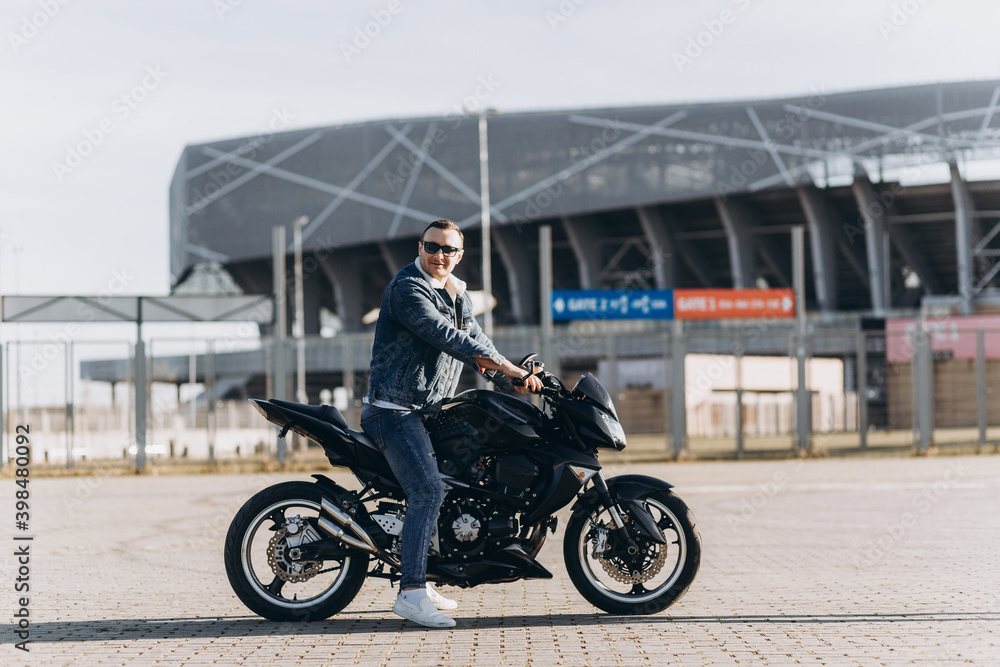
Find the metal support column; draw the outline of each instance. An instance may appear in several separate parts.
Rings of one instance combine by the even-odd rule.
[[[835,254],[837,246],[836,225],[824,196],[813,186],[798,188],[797,194],[809,228],[816,298],[821,312],[836,312],[838,303]]]
[[[146,470],[146,440],[147,404],[148,398],[147,393],[146,358],[145,345],[142,339],[140,325],[138,338],[134,350],[134,394],[136,461],[136,469],[138,473]]]
[[[807,368],[808,354],[806,346],[807,342],[804,334],[794,333],[795,343],[797,374],[796,403],[796,410],[797,454],[802,455],[808,454],[811,450],[810,395],[807,384]]]
[[[657,209],[650,207],[637,207],[636,213],[650,249],[652,265],[656,288],[661,289],[669,289],[675,287],[677,267],[675,245],[673,235],[663,217]]]
[[[619,389],[618,372],[617,337],[613,332],[605,333],[605,341],[606,359],[608,366],[608,372],[605,380],[606,384],[606,388],[613,401],[618,402],[617,394]]]
[[[919,443],[920,423],[920,396],[918,390],[921,358],[919,352],[919,338],[914,338],[912,342],[911,358],[910,363],[910,381],[911,429],[915,444]],[[915,336],[920,334],[915,333]]]
[[[552,230],[550,225],[539,225],[539,248],[540,308],[541,348],[542,358],[547,367],[548,371],[558,377],[560,373],[560,365],[558,355],[558,348],[555,343],[554,325],[552,311]]]
[[[206,374],[205,381],[206,413],[208,459],[211,464],[215,461],[215,447],[217,426],[216,403],[216,360],[213,340],[208,340],[207,345]]]
[[[343,353],[343,385],[346,391],[347,409],[346,419],[352,428],[359,428],[359,418],[356,414],[355,399],[355,377],[353,341],[353,336],[349,335],[342,335]]]
[[[933,394],[933,362],[931,352],[931,342],[930,337],[925,329],[923,315],[917,319],[916,342],[916,354],[917,358],[916,371],[916,384],[917,401],[916,405],[919,435],[917,447],[919,453],[926,453],[933,444],[934,415]]]
[[[296,401],[305,404],[309,402],[306,391],[305,344],[304,285],[302,247],[302,228],[308,221],[308,216],[300,216],[293,224],[294,254],[295,313],[293,325],[297,351],[296,360]]]
[[[797,365],[796,408],[797,452],[800,456],[808,453],[811,449],[810,396],[807,385],[807,349],[805,305],[804,248],[804,230],[802,226],[794,226],[792,231],[793,276],[795,295],[796,327],[794,336]]]
[[[22,341],[18,340],[16,343],[16,351],[17,363],[9,364],[14,368],[15,392],[17,396],[18,413],[21,423],[27,423],[27,412],[23,397],[23,389],[21,381],[21,374],[16,370],[21,366],[23,355]]]
[[[189,355],[188,372],[188,384],[192,393],[189,398],[190,430],[196,429],[197,419],[197,395],[194,388],[197,383],[197,355],[193,352]],[[267,391],[269,397],[271,392]]]
[[[973,258],[972,227],[973,203],[958,168],[957,163],[950,162],[951,186],[955,210],[955,229],[957,272],[958,289],[960,298],[960,314],[969,316],[973,311]]]
[[[0,470],[2,470],[6,464],[7,460],[7,454],[4,446],[6,442],[6,425],[4,396],[5,398],[4,387],[6,378],[4,360],[5,347],[0,341]]]
[[[663,415],[664,435],[668,434],[672,432],[672,400],[668,400],[668,391],[673,396],[672,385],[672,376],[671,345],[671,337],[668,331],[664,330],[662,337],[663,381],[664,390],[663,397]]]
[[[363,290],[364,284],[361,264],[353,251],[345,250],[336,250],[316,259],[332,287],[338,315],[346,332],[356,332],[362,330],[363,304]]]
[[[671,394],[672,414],[673,454],[675,459],[680,458],[683,450],[687,449],[686,404],[686,393],[685,364],[686,346],[683,337],[683,325],[681,320],[674,320],[671,338],[671,347],[670,354],[672,369],[672,390]]]
[[[492,285],[492,266],[490,201],[489,190],[489,158],[487,128],[487,116],[488,110],[484,108],[480,113],[478,126],[479,134],[480,182],[482,274],[482,284],[484,300],[483,325],[483,331],[487,337],[492,339],[493,333],[492,300],[493,296]]]
[[[564,230],[572,248],[578,265],[580,286],[583,289],[600,289],[602,285],[601,271],[602,267],[600,241],[603,227],[597,217],[593,215],[571,218],[565,217],[561,218]]]
[[[943,294],[946,290],[926,256],[926,253],[919,240],[919,236],[907,230],[905,226],[895,226],[892,232],[892,244],[912,270],[916,273],[920,280],[924,294]]]
[[[412,240],[398,241],[384,241],[379,242],[379,249],[382,257],[390,276],[395,276],[403,267],[412,262],[414,257],[419,253],[419,249],[412,248],[415,244]]]
[[[493,229],[493,238],[504,269],[506,273],[510,299],[511,312],[517,324],[527,325],[534,323],[537,312],[536,290],[539,265],[531,255],[525,251],[528,245],[525,238],[529,235],[527,227],[520,229],[513,225],[505,225]]]
[[[742,343],[738,338],[735,353],[735,375],[736,413],[736,454],[737,458],[743,458],[745,453],[744,411],[743,400],[742,369],[743,350]]]
[[[714,203],[723,226],[726,232],[732,276],[732,287],[737,289],[746,288],[751,288],[755,287],[754,240],[749,230],[753,223],[749,213],[744,206],[735,200],[716,197]]]
[[[273,398],[286,401],[288,387],[286,346],[287,326],[286,321],[287,313],[285,275],[285,230],[283,226],[274,226],[273,231],[273,279],[275,306],[275,334],[272,340],[274,368]],[[287,454],[287,444],[285,438],[277,438],[276,449],[278,462],[284,464]]]
[[[156,429],[157,425],[156,420],[156,416],[152,399],[153,384],[156,380],[150,375],[155,365],[156,353],[153,341],[146,347],[147,386],[147,416],[145,437],[147,444],[156,442],[158,435]]]
[[[985,339],[985,330],[979,329],[977,334],[976,378],[977,392],[977,410],[978,444],[980,448],[986,444],[987,430],[987,393]]]
[[[857,357],[856,366],[857,378],[856,387],[858,399],[858,423],[860,440],[859,446],[863,451],[868,445],[868,426],[869,428],[867,385],[867,339],[864,331],[858,331],[857,336]]]
[[[858,174],[851,187],[864,225],[870,293],[873,310],[877,316],[882,316],[890,306],[889,285],[889,250],[887,226],[884,219],[885,208],[879,200],[867,175]]]
[[[74,432],[73,379],[73,366],[72,341],[65,341],[66,366],[65,421],[67,461],[67,468],[72,468],[74,465],[73,454],[74,444],[73,440]]]

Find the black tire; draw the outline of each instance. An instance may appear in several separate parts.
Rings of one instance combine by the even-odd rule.
[[[588,601],[606,612],[621,615],[640,615],[657,613],[677,601],[686,593],[699,569],[701,553],[700,537],[692,514],[682,500],[669,491],[653,491],[638,498],[645,501],[668,544],[659,545],[649,540],[635,539],[642,550],[635,560],[594,558],[592,541],[603,527],[607,534],[614,532],[610,512],[598,505],[580,508],[569,519],[564,537],[564,557],[567,571],[575,587]],[[650,578],[642,582],[620,581],[615,577]],[[609,544],[615,540],[614,535],[608,535]],[[620,510],[629,525],[627,513]],[[651,581],[655,583],[649,588],[645,587]]]
[[[236,515],[229,529],[225,544],[225,565],[232,588],[243,603],[254,612],[273,621],[312,621],[325,619],[346,607],[355,598],[367,575],[368,554],[362,552],[334,561],[315,561],[318,572],[294,573],[289,569],[295,565],[281,556],[288,547],[288,534],[276,539],[277,532],[288,526],[290,520],[297,523],[303,544],[326,535],[317,528],[322,492],[316,484],[305,482],[286,482],[264,489],[248,500]],[[286,581],[277,575],[276,567],[285,575],[298,574],[304,581]]]

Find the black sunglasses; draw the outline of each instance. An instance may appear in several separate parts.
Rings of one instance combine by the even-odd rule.
[[[451,257],[455,256],[462,248],[439,244],[434,242],[420,241],[424,249],[428,254],[433,255],[437,254],[439,251],[443,252],[444,256]]]

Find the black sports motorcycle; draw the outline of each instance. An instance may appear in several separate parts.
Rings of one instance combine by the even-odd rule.
[[[605,479],[597,455],[598,448],[623,449],[627,440],[610,395],[592,373],[582,376],[571,391],[529,354],[520,364],[541,374],[545,411],[520,398],[486,390],[469,390],[443,402],[426,420],[446,487],[446,496],[430,543],[427,576],[436,583],[463,587],[553,576],[535,558],[558,520],[552,515],[575,499],[563,538],[566,570],[578,591],[595,606],[614,614],[653,614],[670,606],[688,590],[700,566],[701,546],[693,515],[667,482],[648,476],[631,474]],[[262,490],[245,503],[232,522],[225,543],[225,565],[234,592],[254,612],[274,621],[320,620],[339,612],[353,600],[367,577],[399,578],[400,536],[406,512],[405,496],[379,449],[364,433],[350,429],[336,407],[251,399],[258,411],[285,434],[289,429],[322,445],[332,466],[349,468],[364,487],[350,491],[322,475],[313,475],[315,482],[284,482]]]

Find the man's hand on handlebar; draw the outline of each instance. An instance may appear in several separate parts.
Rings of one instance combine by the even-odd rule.
[[[542,380],[535,374],[541,369],[532,366],[530,371],[516,365],[505,359],[502,365],[498,365],[488,358],[476,356],[476,360],[480,367],[489,370],[497,370],[513,382],[517,393],[539,393],[543,387]]]
[[[543,383],[537,374],[540,369],[536,368],[532,368],[532,372],[529,374],[522,370],[521,377],[512,378],[512,383],[518,393],[540,393],[543,387]]]

